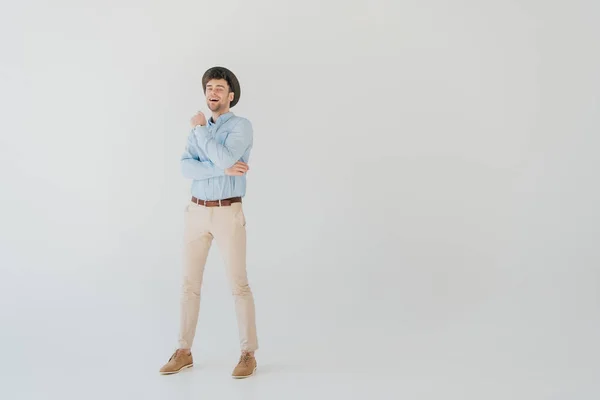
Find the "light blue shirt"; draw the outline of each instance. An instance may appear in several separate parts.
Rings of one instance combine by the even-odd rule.
[[[226,176],[224,170],[234,165],[237,161],[248,162],[253,142],[253,130],[251,122],[245,118],[234,115],[231,111],[222,115],[213,122],[211,117],[205,126],[198,125],[192,129],[189,135],[185,151],[181,158],[181,169],[184,177],[193,180],[191,187],[191,194],[200,200],[216,200],[239,196],[244,197],[246,193],[246,176]]]

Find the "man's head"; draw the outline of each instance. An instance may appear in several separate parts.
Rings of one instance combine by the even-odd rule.
[[[238,80],[232,72],[225,68],[221,67],[214,67],[205,72],[202,81],[204,91],[209,109],[214,113],[222,114],[228,112],[230,107],[232,107],[238,102],[240,95],[240,88]]]

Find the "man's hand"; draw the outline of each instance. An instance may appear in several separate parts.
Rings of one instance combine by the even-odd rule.
[[[225,170],[225,174],[231,176],[241,176],[245,174],[249,169],[249,165],[243,162],[239,161],[231,167]]]
[[[204,126],[208,123],[207,122],[205,115],[200,111],[198,111],[198,113],[191,118],[191,124],[192,128],[193,128],[198,125]]]

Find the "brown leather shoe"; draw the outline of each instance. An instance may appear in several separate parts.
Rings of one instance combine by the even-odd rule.
[[[257,363],[255,357],[251,354],[247,352],[243,352],[237,365],[233,371],[232,377],[237,379],[250,377],[254,374],[257,368]]]
[[[178,349],[173,354],[167,363],[161,368],[159,372],[164,375],[169,374],[173,374],[177,373],[186,368],[193,367],[193,358],[190,350]]]

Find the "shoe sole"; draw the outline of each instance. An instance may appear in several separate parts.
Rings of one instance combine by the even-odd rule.
[[[257,367],[255,367],[252,373],[248,375],[244,376],[232,376],[232,378],[237,379],[242,379],[250,377],[254,375],[255,375],[255,373],[257,369]]]
[[[185,369],[190,368],[194,365],[193,364],[189,364],[189,365],[182,366],[181,368],[175,371],[170,371],[160,372],[161,375],[169,375],[178,373]]]

